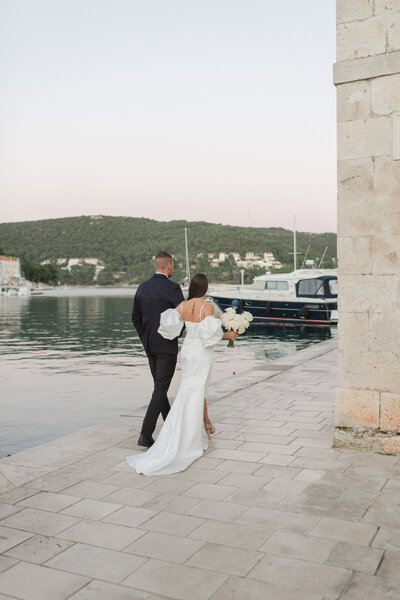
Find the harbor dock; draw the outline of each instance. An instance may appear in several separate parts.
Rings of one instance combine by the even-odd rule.
[[[336,341],[331,339],[215,383],[208,392],[209,414],[217,429],[204,456],[184,472],[164,477],[146,477],[135,473],[126,463],[126,456],[140,451],[136,443],[146,407],[37,447],[19,453],[0,461],[0,600],[313,600],[356,600],[366,597],[370,600],[398,599],[400,580],[400,520],[398,513],[400,482],[400,458],[332,447],[337,355]]]

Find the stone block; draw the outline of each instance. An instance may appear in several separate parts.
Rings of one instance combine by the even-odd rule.
[[[392,153],[392,119],[387,116],[361,120],[338,122],[338,158],[341,160],[353,159],[384,155],[390,156]]]
[[[338,346],[340,350],[346,350],[350,347],[351,351],[364,351],[368,348],[369,322],[369,315],[366,313],[341,313],[338,328]]]
[[[400,7],[399,2],[398,0],[375,0],[375,14],[379,15],[378,14],[383,11],[388,10],[400,11]]]
[[[380,209],[381,221],[388,218],[395,219],[399,224],[400,214],[400,208],[398,200],[398,196],[400,187],[400,161],[393,161],[392,156],[382,157],[375,158],[375,166],[373,182],[373,191],[380,205],[381,199],[386,196],[391,203],[391,211],[385,211],[383,214]],[[400,227],[398,227],[397,232],[400,232]],[[400,94],[400,87],[398,93]]]
[[[370,82],[364,80],[343,84],[337,87],[337,120],[340,122],[352,120],[365,119],[370,117],[371,109],[371,105]]]
[[[400,50],[400,21],[398,17],[396,17],[388,30],[388,46],[390,51]]]
[[[394,51],[365,58],[361,58],[356,60],[348,60],[334,64],[333,74],[334,84],[338,85],[355,81],[359,81],[399,73],[400,71],[400,51]]]
[[[379,452],[382,454],[396,455],[400,455],[400,436],[396,436],[392,437],[380,438],[380,443]]]
[[[363,199],[375,195],[374,184],[374,163],[372,157],[349,160],[339,160],[337,166],[338,194],[339,200],[345,200],[357,197]]]
[[[339,197],[338,202],[338,230],[341,235],[377,235],[381,234],[394,235],[399,235],[400,231],[400,215],[397,207],[393,202],[392,196],[386,196],[359,198],[355,196],[343,199]],[[388,179],[387,186],[391,185]]]
[[[339,354],[339,386],[348,389],[377,391],[397,393],[400,388],[400,360],[399,356],[389,352],[345,352],[341,351]]]
[[[371,313],[369,316],[368,349],[374,352],[390,352],[395,354],[399,352],[400,326],[400,314],[398,311],[395,313],[388,314],[378,313]]]
[[[367,434],[360,435],[354,430],[345,430],[337,428],[334,432],[334,446],[337,448],[346,448],[354,450],[359,450],[365,452],[379,452],[380,448],[379,438],[375,435]],[[360,518],[365,511],[365,507],[363,507]]]
[[[400,432],[400,394],[388,393],[381,393],[380,412],[380,429],[385,432],[392,431]]]
[[[338,246],[338,258],[340,266],[340,272],[343,274],[352,274],[356,275],[363,274],[371,274],[373,265],[372,256],[373,239],[372,236],[338,236],[337,242]]]
[[[339,427],[377,429],[379,428],[379,392],[364,390],[339,389],[337,393],[335,413],[335,425]]]
[[[375,78],[371,80],[371,90],[372,112],[378,115],[388,115],[396,111],[400,110],[400,74],[393,74],[393,75]]]
[[[389,275],[393,274],[398,275],[400,274],[400,235],[394,236],[375,236],[373,239],[373,246],[372,250],[373,254],[373,260],[372,273],[378,275]]]
[[[337,62],[342,61],[377,55],[385,52],[386,44],[386,33],[384,25],[375,17],[371,17],[362,21],[354,21],[350,23],[339,24],[337,28]]]
[[[352,0],[350,3],[349,0],[337,0],[336,5],[336,13],[337,23],[344,23],[358,20],[367,19],[373,15],[373,4],[372,0]]]
[[[351,313],[379,312],[391,314],[396,306],[398,300],[394,298],[395,286],[394,277],[390,275],[350,275],[341,273],[339,263],[339,290],[340,300],[339,311],[346,313]]]

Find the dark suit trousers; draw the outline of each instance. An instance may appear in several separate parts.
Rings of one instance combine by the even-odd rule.
[[[167,393],[174,374],[177,360],[177,354],[160,354],[147,352],[150,367],[154,382],[154,391],[143,422],[141,433],[148,439],[150,439],[155,429],[160,412],[165,420],[170,409],[170,405],[167,397]]]

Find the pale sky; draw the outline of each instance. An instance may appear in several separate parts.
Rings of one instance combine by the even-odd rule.
[[[332,65],[335,60],[335,0],[94,0],[0,0],[0,222],[97,214],[172,219],[202,220],[235,225],[292,227],[295,212],[299,231],[336,231],[336,158],[335,91],[332,81]]]

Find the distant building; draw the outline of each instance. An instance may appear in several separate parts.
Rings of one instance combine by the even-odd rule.
[[[281,262],[276,260],[274,261],[273,261],[271,266],[276,269],[281,269],[283,266]]]
[[[219,255],[218,261],[220,264],[224,262],[225,262],[226,258],[226,253],[224,252],[220,252]]]
[[[22,279],[20,267],[20,259],[18,258],[4,256],[0,254],[0,280],[1,284],[14,283],[18,283]]]
[[[247,252],[245,256],[246,261],[260,260],[260,256],[252,252]]]
[[[68,261],[66,268],[67,268],[70,273],[72,267],[77,266],[79,265],[82,259],[76,258],[70,258]]]
[[[66,259],[58,259],[57,262],[58,265],[61,264],[65,264],[65,266],[60,268],[66,269],[71,272],[72,267],[79,266],[81,267],[85,265],[95,265],[95,270],[94,281],[96,281],[99,274],[105,267],[101,260],[91,257],[85,258],[70,258],[67,263]],[[59,261],[64,261],[61,263]]]

